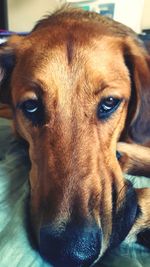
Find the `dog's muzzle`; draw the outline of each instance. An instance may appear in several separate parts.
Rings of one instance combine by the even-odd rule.
[[[80,226],[69,224],[66,228],[64,232],[58,234],[52,227],[48,226],[41,228],[40,233],[40,253],[47,261],[51,263],[56,267],[74,267],[89,266],[97,259],[100,252],[101,244],[101,231],[97,225],[92,225]]]
[[[90,266],[99,259],[99,255],[101,254],[103,234],[103,230],[95,223],[87,221],[80,224],[71,222],[71,221],[66,224],[62,231],[61,227],[57,228],[50,224],[41,227],[40,232],[40,238],[39,249],[42,257],[49,262],[55,267],[86,267]],[[117,196],[113,197],[112,210],[112,230],[106,251],[117,246],[125,239],[133,225],[136,219],[139,214],[139,209],[137,203],[137,199],[135,190],[130,182],[126,182],[125,185],[127,189],[125,196],[121,202],[121,204],[119,208],[116,207],[117,200]]]

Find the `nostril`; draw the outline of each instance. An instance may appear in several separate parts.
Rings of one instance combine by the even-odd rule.
[[[43,257],[49,262],[58,267],[64,267],[68,266],[75,267],[88,266],[92,264],[98,257],[100,252],[101,244],[101,230],[97,226],[83,227],[82,228],[70,225],[66,227],[64,232],[59,234],[58,232],[54,231],[49,227],[45,227],[41,228],[40,233],[40,252]]]

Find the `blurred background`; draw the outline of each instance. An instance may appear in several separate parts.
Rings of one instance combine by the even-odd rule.
[[[62,0],[4,0],[0,0],[0,21],[4,13],[3,6],[7,4],[8,22],[8,29],[12,31],[23,32],[30,31],[33,27],[36,22],[45,15],[51,13],[57,8],[58,8],[63,4],[61,3],[70,2],[74,5],[78,5],[87,10],[93,10],[104,15],[110,16],[116,20],[121,22],[129,26],[138,33],[141,33],[143,29],[150,29],[150,0],[96,0],[87,1],[81,0],[83,1],[73,0],[68,1]],[[2,28],[1,24],[0,28]]]

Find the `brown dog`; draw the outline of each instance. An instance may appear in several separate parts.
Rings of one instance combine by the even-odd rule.
[[[130,184],[124,179],[122,169],[128,172],[150,176],[150,149],[147,145],[150,140],[150,86],[149,57],[132,30],[118,23],[97,14],[69,8],[59,11],[47,18],[40,21],[29,35],[25,37],[12,37],[0,53],[0,72],[1,88],[0,95],[2,103],[8,103],[12,106],[15,130],[29,143],[29,152],[31,163],[30,181],[31,189],[30,196],[31,218],[33,227],[39,246],[39,251],[44,258],[57,267],[74,267],[89,266],[97,261],[108,249],[117,245],[128,235],[133,236],[150,227],[150,189],[134,190]],[[119,163],[116,155],[117,141],[123,142],[118,144],[118,150],[123,153]],[[133,142],[144,144],[143,145],[133,144]],[[128,140],[128,144],[122,143]]]

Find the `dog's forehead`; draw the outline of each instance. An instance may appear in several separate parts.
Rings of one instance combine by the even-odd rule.
[[[75,51],[75,57],[78,53],[82,58],[85,54],[88,58],[89,49],[91,53],[98,46],[104,53],[107,49],[107,53],[111,50],[116,49],[121,46],[122,42],[122,38],[126,31],[122,29],[122,33],[120,33],[115,30],[117,26],[116,23],[100,17],[99,21],[93,19],[87,18],[85,19],[84,17],[86,13],[82,16],[78,18],[78,16],[72,19],[70,14],[68,14],[60,20],[61,17],[58,16],[57,20],[55,21],[50,17],[44,21],[41,22],[39,27],[35,28],[23,41],[21,46],[28,48],[24,50],[29,50],[33,53],[30,54],[31,58],[40,58],[44,59],[44,57],[51,56],[49,59],[54,55],[55,60],[57,55],[61,56],[61,51],[67,57],[68,63],[71,63]]]
[[[82,69],[84,69],[89,66],[93,67],[97,72],[100,68],[101,72],[104,69],[110,73],[110,66],[117,67],[122,60],[123,57],[121,43],[120,39],[111,36],[88,34],[88,38],[86,38],[86,33],[84,39],[82,32],[78,28],[76,32],[71,31],[63,30],[60,35],[58,31],[49,31],[45,31],[45,37],[41,32],[39,37],[39,31],[36,35],[34,34],[26,40],[29,44],[26,49],[24,49],[22,54],[19,54],[19,58],[18,62],[20,62],[25,72],[32,71],[40,73],[41,72],[46,72],[51,70],[51,74],[53,73],[55,68],[57,68],[57,73],[61,68],[61,73],[64,69],[66,71],[70,70],[74,71],[74,74]]]
[[[105,34],[103,28],[97,31],[96,25],[93,23],[92,27],[87,23],[80,24],[80,23],[65,28],[61,25],[49,26],[31,33],[24,41],[23,48],[18,57],[18,64],[16,67],[16,75],[13,84],[19,83],[17,84],[23,83],[26,90],[27,86],[24,85],[33,81],[42,81],[44,85],[42,88],[50,88],[51,91],[58,91],[59,89],[65,91],[69,88],[77,87],[79,83],[93,83],[95,91],[99,87],[101,83],[112,81],[122,82],[128,78],[128,73],[124,63],[122,48],[122,41],[120,37],[116,37]]]

